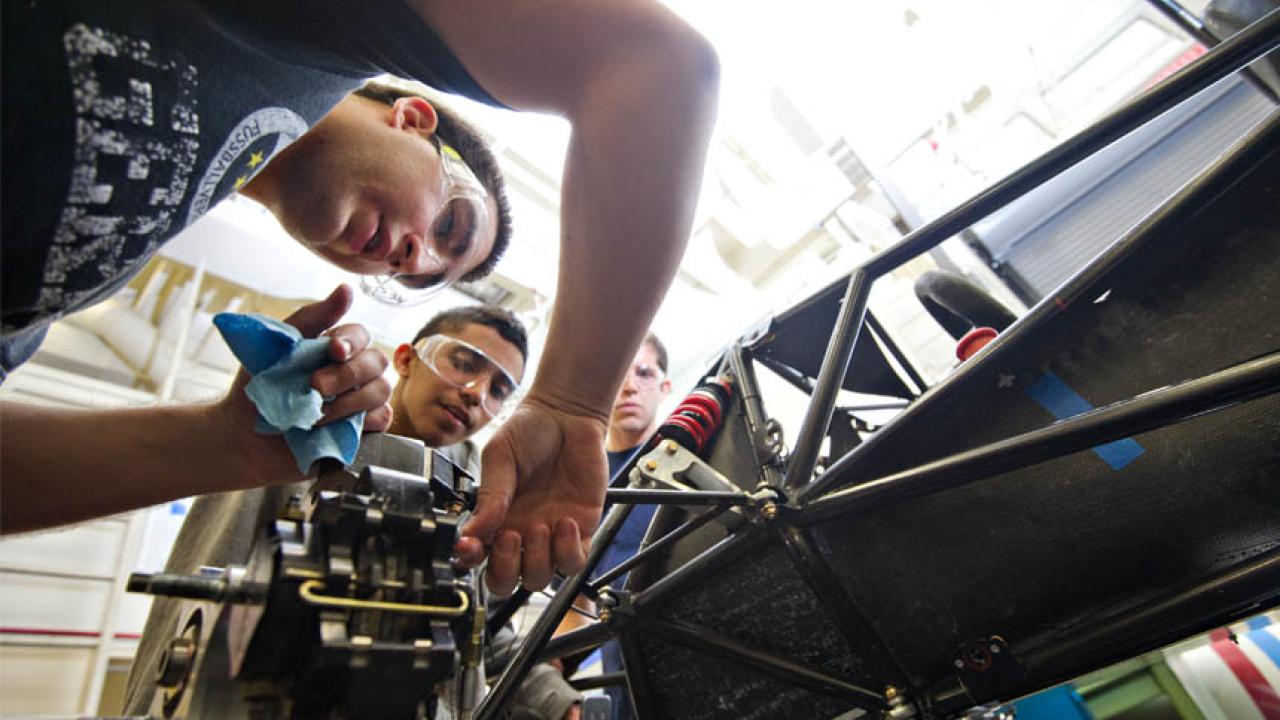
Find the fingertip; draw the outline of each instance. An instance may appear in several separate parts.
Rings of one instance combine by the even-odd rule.
[[[455,543],[454,552],[459,564],[468,569],[474,568],[482,562],[484,558],[484,550],[482,542],[477,538],[464,536]]]

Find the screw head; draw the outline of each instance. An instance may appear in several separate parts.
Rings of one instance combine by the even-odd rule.
[[[651,459],[646,461],[644,466],[646,470],[651,472],[656,471],[658,467],[658,463],[654,460]]]
[[[673,440],[667,440],[663,443],[663,447],[667,454],[673,455],[677,452],[679,445]]]

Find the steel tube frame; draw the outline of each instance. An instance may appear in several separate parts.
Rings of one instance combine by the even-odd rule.
[[[1028,433],[963,452],[821,497],[805,506],[797,522],[808,526],[851,511],[863,510],[910,497],[951,488],[1176,423],[1280,391],[1280,351],[1191,381],[1151,392],[1106,406]]]
[[[726,511],[728,507],[714,507],[708,509],[677,527],[646,547],[589,583],[587,587],[592,591],[597,593],[617,578],[661,552],[691,533],[717,518]]]
[[[726,491],[678,490],[648,489],[609,489],[606,493],[606,503],[618,505],[675,505],[680,506],[703,505],[743,506],[753,503],[753,499],[745,493]]]
[[[878,342],[900,366],[903,372],[914,386],[911,390],[914,397],[918,397],[928,389],[929,385],[918,372],[873,313],[866,313],[865,320],[868,328]]]
[[[1221,42],[1204,24],[1201,20],[1175,0],[1148,0],[1148,3],[1191,37],[1207,48],[1213,48]],[[1273,103],[1280,102],[1274,90],[1261,79],[1251,66],[1245,66],[1241,70],[1242,77]]]
[[[760,396],[759,388],[752,364],[753,358],[740,343],[735,342],[727,354],[728,363],[738,388],[748,432],[757,451],[755,455],[758,480],[768,486],[777,489],[782,487],[784,479],[776,466],[766,458],[761,457],[759,441],[763,439],[768,421]]]
[[[826,350],[812,400],[806,412],[786,476],[786,487],[793,488],[807,484],[812,478],[822,440],[831,421],[836,395],[843,383],[851,355],[865,317],[870,285],[879,277],[931,249],[1067,169],[1189,97],[1269,52],[1280,43],[1280,10],[1274,10],[1160,84],[1143,93],[1068,140],[865,262],[850,275],[832,339]]]
[[[553,632],[585,584],[589,573],[595,567],[631,512],[632,505],[617,505],[611,509],[593,537],[585,568],[566,580],[534,625],[488,695],[483,698],[476,710],[475,720],[496,720],[503,712],[536,661],[536,657],[547,643]]]
[[[613,633],[606,623],[597,621],[554,638],[548,641],[542,651],[537,654],[536,662],[543,662],[564,657],[585,650],[596,647],[613,637]]]
[[[856,707],[868,710],[879,710],[887,707],[887,698],[883,695],[789,659],[751,648],[705,628],[670,619],[639,620],[641,628],[655,631],[671,641],[698,650],[706,650],[752,667],[770,675],[816,692],[847,702]]]
[[[1203,624],[1180,622],[1178,618],[1196,614],[1195,607],[1204,597],[1218,594],[1229,589],[1243,590],[1251,598],[1244,606],[1236,609],[1239,617],[1264,610],[1280,596],[1280,549],[1272,549],[1209,580],[1170,594],[1046,646],[1032,649],[1015,649],[1015,653],[1024,669],[1031,675],[1077,656],[1083,647],[1112,647],[1111,657],[1116,660],[1131,656],[1132,638],[1139,634],[1149,638],[1153,635],[1161,639],[1158,644],[1167,644],[1196,633],[1214,629]]]
[[[576,690],[580,691],[603,688],[613,686],[626,685],[626,672],[613,672],[579,679],[573,679],[569,680],[569,685]]]
[[[807,485],[812,478],[821,442],[831,421],[836,399],[865,318],[871,284],[878,278],[984,218],[1146,122],[1280,45],[1280,10],[1275,10],[1219,45],[1180,72],[1106,116],[1072,138],[870,259],[850,274],[831,341],[827,347],[784,482],[787,489]],[[814,500],[805,515],[843,512],[869,501],[906,496],[884,486],[905,474],[912,493],[925,491],[930,483],[951,482],[997,468],[1012,469],[1170,423],[1153,417],[1150,396],[1142,396],[1068,420],[1056,426],[945,459],[879,481]],[[586,569],[566,581],[493,689],[477,709],[476,720],[493,720],[507,704],[549,637],[629,513],[629,504],[613,508],[595,536]],[[655,606],[761,544],[769,535],[754,525],[741,533],[727,537],[634,597],[636,611]],[[1251,391],[1233,369],[1152,394],[1160,411],[1184,401],[1203,403],[1208,411],[1274,391],[1275,355],[1262,359],[1271,389]],[[1223,373],[1233,373],[1226,379],[1239,397],[1231,402],[1216,404],[1204,398],[1202,381],[1223,382]],[[628,673],[628,687],[641,709],[653,706],[645,672]],[[723,652],[745,651],[738,659],[755,658],[765,670],[770,658],[730,641],[712,647]],[[832,677],[799,674],[787,678],[830,693]],[[625,660],[637,664],[642,660],[634,638],[619,637]],[[884,708],[884,697],[853,685],[839,691],[853,693]],[[790,660],[771,658],[789,666]],[[785,672],[776,665],[768,671]],[[1179,420],[1195,414],[1188,410]]]

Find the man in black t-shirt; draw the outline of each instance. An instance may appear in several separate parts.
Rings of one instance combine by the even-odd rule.
[[[420,99],[377,100],[347,94],[366,78],[385,72],[493,104],[562,115],[572,126],[562,197],[561,273],[544,361],[525,400],[486,448],[480,503],[456,550],[464,563],[477,565],[492,546],[487,578],[495,592],[544,587],[556,568],[568,574],[580,569],[604,499],[603,442],[610,400],[635,348],[672,278],[688,235],[715,105],[717,62],[707,42],[654,0],[447,3],[422,0],[281,0],[259,3],[35,0],[3,3],[3,331],[0,358],[9,369],[29,356],[48,321],[117,290],[166,239],[238,190],[267,204],[296,238],[330,261],[369,276],[374,295],[396,302],[426,287],[485,272],[502,223],[498,192],[480,193],[467,175],[484,175],[465,149],[443,136],[440,111]],[[195,494],[296,481],[299,477],[280,439],[253,434],[251,409],[237,389],[215,405],[84,413],[6,405],[0,415],[4,484],[0,522],[8,532],[69,522]],[[333,364],[316,372],[312,384],[332,400],[331,418],[367,410],[366,429],[382,430],[390,420],[382,355],[370,350],[367,331],[349,324],[329,330]],[[351,300],[344,289],[293,318],[312,337],[335,325]]]

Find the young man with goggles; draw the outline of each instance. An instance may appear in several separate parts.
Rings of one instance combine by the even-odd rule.
[[[472,251],[434,237],[453,228],[426,196],[438,190],[441,155],[427,140],[445,127],[428,101],[401,97],[388,107],[350,93],[363,79],[389,72],[499,107],[558,115],[571,126],[561,188],[558,286],[543,361],[529,391],[485,449],[483,491],[456,551],[467,565],[478,565],[492,547],[486,578],[495,592],[544,587],[555,573],[581,571],[606,492],[604,436],[615,390],[675,274],[690,233],[717,101],[718,59],[709,43],[662,3],[652,0],[447,3],[422,0],[128,3],[4,2],[3,9],[4,295],[0,366],[5,372],[29,358],[54,318],[104,299],[135,273],[157,248],[214,204],[238,191],[261,200],[300,243],[357,275],[404,274],[419,286],[455,276],[433,261]],[[229,397],[212,406],[167,406],[129,412],[76,412],[6,405],[0,417],[4,482],[0,516],[5,532],[46,527],[207,492],[293,482],[298,475],[282,441],[253,434],[253,414],[242,397]],[[383,368],[364,328],[347,325],[330,330],[332,363],[312,377],[335,418],[366,410],[365,429],[382,431],[389,419]],[[294,321],[310,337],[332,328],[351,302],[344,289]],[[500,245],[502,207],[491,186],[483,245]],[[497,255],[491,252],[461,276],[482,278]],[[461,144],[452,143],[480,178],[486,177]]]
[[[486,249],[483,238],[490,219],[488,192],[456,149],[432,134],[431,139],[440,159],[441,172],[439,186],[433,194],[440,199],[437,213],[429,225],[430,230],[422,240],[406,239],[399,256],[391,259],[392,270],[379,275],[360,275],[361,289],[372,298],[389,305],[413,305],[421,303],[446,287],[456,282],[481,260]],[[379,244],[383,240],[375,233],[374,242]]]
[[[519,319],[501,307],[482,305],[446,310],[432,317],[410,343],[401,344],[393,354],[394,370],[399,379],[391,392],[392,422],[388,432],[422,440],[427,447],[439,450],[474,476],[480,477],[479,453],[470,439],[498,415],[523,378],[527,353],[527,333]],[[259,488],[253,490],[202,496],[192,504],[165,571],[190,575],[203,566],[243,565],[248,561],[250,546],[260,523],[274,515],[263,509],[278,506],[288,492],[285,488]],[[153,702],[157,662],[176,628],[181,601],[158,597],[154,602],[129,679],[126,697],[126,714],[144,715]],[[513,700],[520,717],[542,720],[571,720],[578,716],[581,695],[570,687],[556,668],[539,664]],[[514,642],[514,632],[499,635],[503,643]]]

